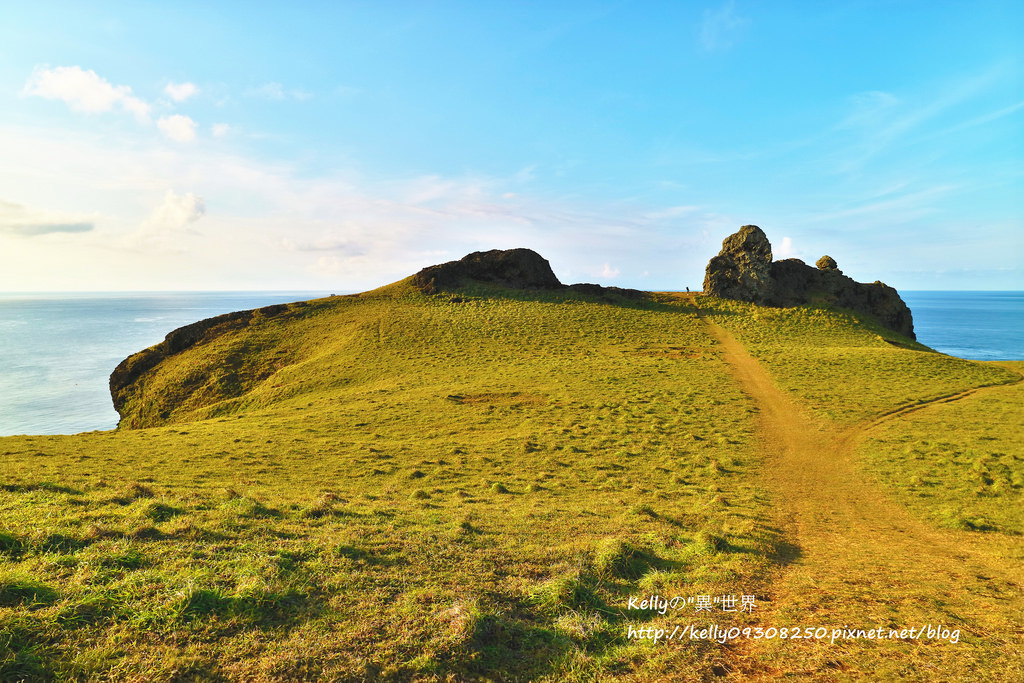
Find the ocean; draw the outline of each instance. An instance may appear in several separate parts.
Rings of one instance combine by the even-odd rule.
[[[160,342],[169,331],[196,321],[229,312],[327,296],[329,292],[192,292],[184,293],[80,293],[0,294],[0,435],[25,434],[66,434],[115,428],[119,417],[112,405],[108,385],[109,374],[127,356]]]
[[[899,293],[911,310],[918,341],[942,353],[972,360],[1024,360],[1024,291],[907,291]]]
[[[214,292],[210,293],[0,294],[0,435],[25,434],[66,434],[115,428],[118,417],[111,404],[108,388],[108,375],[126,356],[161,341],[169,331],[190,323],[227,312],[326,296],[328,292]],[[912,311],[918,340],[940,352],[975,360],[1024,360],[1024,292],[910,292],[900,292]]]

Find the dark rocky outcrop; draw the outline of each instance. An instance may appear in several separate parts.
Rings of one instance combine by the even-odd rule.
[[[869,284],[857,282],[842,273],[832,256],[823,256],[813,268],[797,258],[772,262],[771,244],[758,226],[747,225],[724,240],[722,251],[710,260],[706,270],[704,292],[710,295],[768,306],[785,307],[813,303],[824,303],[873,316],[884,326],[915,340],[911,312],[896,290],[878,281]]]
[[[641,299],[648,295],[638,290],[610,287],[587,283],[563,285],[554,274],[548,261],[530,249],[519,248],[508,250],[494,250],[472,253],[459,260],[425,268],[412,277],[412,284],[423,292],[430,294],[439,292],[456,290],[472,282],[482,282],[520,290],[569,290],[606,299],[616,298]]]
[[[566,288],[573,291],[599,297],[606,300],[613,297],[617,297],[629,300],[640,300],[648,297],[649,293],[640,290],[601,285],[589,283],[580,283],[570,285]]]
[[[767,304],[771,296],[772,285],[770,272],[772,260],[771,245],[764,233],[756,226],[747,225],[724,240],[721,252],[710,261],[707,267],[704,288],[705,293],[729,299],[748,301],[759,304]]]
[[[519,248],[510,250],[492,250],[484,252],[474,252],[457,261],[453,261],[425,268],[413,276],[412,284],[426,293],[457,288],[468,280],[491,283],[515,289],[557,289],[563,286],[554,274],[548,261],[530,249]]]

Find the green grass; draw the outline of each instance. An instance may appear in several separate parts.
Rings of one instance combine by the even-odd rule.
[[[1016,385],[991,389],[984,394],[908,415],[896,423],[885,424],[873,432],[872,438],[861,444],[859,452],[865,471],[878,479],[909,508],[940,526],[956,529],[1024,535],[1024,403],[1020,401],[1022,386]],[[1024,364],[1016,363],[1017,370],[1024,369]]]
[[[612,305],[574,294],[526,296],[481,289],[454,303],[448,296],[364,296],[323,300],[173,357],[144,384],[151,403],[137,406],[136,418],[152,428],[66,436],[0,438],[5,487],[0,493],[4,568],[61,590],[46,603],[19,601],[0,614],[0,629],[30,628],[34,638],[6,641],[4,659],[56,677],[160,678],[172,675],[239,678],[475,676],[561,677],[636,667],[637,644],[625,641],[622,606],[652,573],[666,589],[711,590],[736,580],[752,581],[769,563],[775,536],[758,522],[763,506],[752,480],[752,407],[728,375],[700,321],[683,306],[652,303]],[[689,550],[702,528],[733,539],[738,552],[708,555]]]
[[[735,335],[755,358],[765,364],[779,387],[797,397],[814,413],[820,417],[841,422],[852,423],[907,405],[924,402],[980,386],[1003,384],[1017,380],[1017,375],[1001,367],[969,361],[941,354],[880,326],[866,317],[821,307],[765,308],[739,302],[701,297],[700,304],[716,321]]]
[[[628,625],[671,625],[673,617],[625,611],[629,596],[754,593],[783,554],[754,458],[755,409],[728,372],[715,343],[691,308],[676,299],[606,303],[579,294],[504,292],[480,286],[456,296],[419,296],[400,283],[366,295],[318,300],[174,356],[140,384],[128,422],[147,428],[68,435],[0,438],[0,601],[0,678],[147,680],[440,679],[486,678],[584,680],[633,676],[654,679],[682,671],[711,675],[724,650],[714,642],[669,649],[624,638]],[[886,343],[876,329],[824,311],[778,313],[707,300],[703,303],[768,365],[778,382],[822,414],[850,421],[911,401],[1005,379],[1003,370]],[[723,624],[747,617],[688,614],[688,622]]]

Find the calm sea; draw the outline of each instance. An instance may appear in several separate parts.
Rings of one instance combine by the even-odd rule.
[[[119,420],[109,395],[108,380],[110,373],[125,357],[161,341],[168,332],[189,323],[228,312],[320,297],[330,292],[229,292],[199,293],[168,293],[0,294],[0,435],[23,434],[60,434],[114,428]]]
[[[946,291],[909,291],[900,293],[912,312],[918,341],[942,353],[973,360],[1024,360],[1024,292]]]
[[[161,341],[167,332],[197,320],[232,311],[325,296],[328,292],[218,292],[214,293],[64,294],[0,294],[0,435],[73,433],[116,427],[118,416],[111,406],[107,383],[110,372],[128,355]],[[975,360],[1024,359],[1024,292],[901,292],[913,313],[918,340],[944,353]]]

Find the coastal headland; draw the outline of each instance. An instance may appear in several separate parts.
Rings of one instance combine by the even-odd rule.
[[[545,259],[529,249],[478,252],[371,291],[228,314],[183,327],[119,364],[109,386],[122,423],[114,432],[0,438],[0,675],[5,679],[220,680],[772,680],[787,676],[817,679],[1012,680],[1021,678],[1024,392],[1020,363],[978,363],[936,353],[914,340],[912,314],[892,287],[854,282],[826,255],[813,267],[794,260],[775,261],[761,229],[744,225],[709,263],[703,293],[651,292],[560,282]]]

